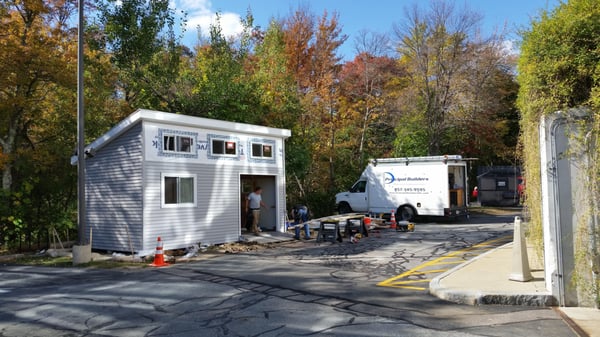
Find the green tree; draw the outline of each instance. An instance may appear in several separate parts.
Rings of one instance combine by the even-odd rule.
[[[541,191],[539,150],[539,124],[542,116],[561,110],[565,110],[575,107],[586,107],[590,112],[590,139],[597,139],[600,132],[600,124],[599,120],[600,104],[600,2],[593,0],[571,0],[557,6],[551,13],[543,11],[537,19],[532,22],[531,29],[522,32],[523,40],[518,67],[519,71],[518,80],[520,87],[518,97],[518,106],[521,112],[521,127],[522,131],[520,141],[522,145],[527,186],[527,194],[526,205],[530,211],[530,238],[541,249],[543,242],[541,218]],[[600,183],[600,165],[598,160],[600,152],[596,145],[588,155],[590,159],[590,189],[597,200]],[[581,253],[589,269],[589,261],[599,254],[590,249],[589,245],[583,243]],[[586,234],[599,236],[597,232]],[[595,284],[595,290],[600,286]]]
[[[260,97],[261,105],[269,108],[266,113],[264,122],[271,126],[278,127],[292,128],[295,124],[301,112],[295,83],[293,77],[287,68],[287,58],[285,52],[284,34],[282,26],[279,22],[272,20],[268,28],[265,32],[261,42],[257,44],[255,50],[253,72],[253,80],[259,89],[258,93]]]
[[[207,42],[198,46],[196,56],[191,73],[194,85],[192,95],[189,101],[191,109],[187,109],[190,113],[201,116],[226,120],[250,123],[258,123],[262,120],[264,113],[261,108],[260,99],[252,80],[252,67],[249,60],[249,41],[253,31],[251,14],[244,22],[245,29],[239,37],[228,39],[223,33],[217,16],[217,23],[211,25]]]
[[[301,118],[302,110],[296,88],[296,83],[292,74],[288,71],[287,64],[288,60],[285,50],[284,31],[281,23],[275,20],[271,20],[270,24],[255,49],[253,81],[256,85],[261,104],[264,108],[265,112],[262,123],[270,126],[291,129],[293,135],[286,143],[286,162],[287,188],[288,200],[306,203],[307,197],[298,182],[304,180],[310,163],[309,143],[306,138],[295,136],[301,133],[298,122]]]
[[[113,0],[98,0],[98,19],[97,36],[92,36],[96,39],[91,43],[92,47],[103,50],[110,54],[112,62],[119,71],[119,75],[115,90],[118,94],[130,107],[130,111],[141,107],[163,109],[176,112],[182,105],[177,101],[175,90],[180,68],[180,63],[183,50],[179,43],[180,37],[174,33],[176,24],[175,13],[169,6],[169,1],[165,0],[146,1],[142,0],[121,1]]]

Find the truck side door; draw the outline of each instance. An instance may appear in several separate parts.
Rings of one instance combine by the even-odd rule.
[[[350,205],[354,212],[368,212],[368,200],[366,191],[367,185],[367,180],[358,180],[352,187],[349,191],[348,196],[348,201]]]

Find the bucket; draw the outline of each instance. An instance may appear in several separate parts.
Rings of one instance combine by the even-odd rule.
[[[369,217],[365,217],[364,220],[364,224],[367,230],[370,228],[371,224],[371,218]]]

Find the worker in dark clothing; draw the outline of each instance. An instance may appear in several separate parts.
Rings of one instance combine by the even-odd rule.
[[[292,210],[292,215],[294,220],[295,230],[295,239],[300,240],[300,232],[302,226],[305,234],[304,238],[309,241],[310,235],[309,225],[307,222],[309,218],[309,214],[307,206],[300,204],[296,204]]]

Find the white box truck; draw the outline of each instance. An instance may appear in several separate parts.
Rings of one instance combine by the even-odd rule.
[[[336,195],[336,205],[339,213],[348,213],[352,212],[363,213],[388,214],[395,211],[397,220],[412,220],[418,216],[440,216],[445,217],[468,216],[468,205],[467,162],[459,155],[395,158],[372,159],[357,181],[350,190]]]

